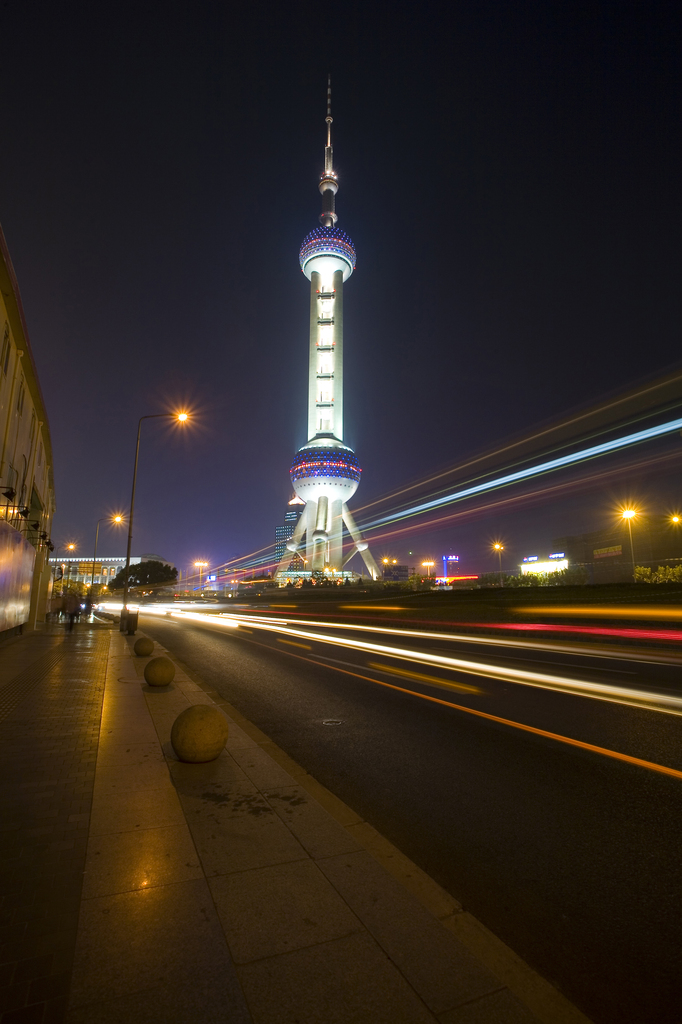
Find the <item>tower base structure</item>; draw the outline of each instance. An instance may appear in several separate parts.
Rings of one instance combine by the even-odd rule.
[[[306,570],[313,575],[331,570],[332,574],[341,572],[352,557],[359,552],[371,577],[376,580],[380,575],[378,567],[363,538],[346,503],[356,491],[362,472],[354,452],[333,435],[317,435],[299,450],[294,459],[290,473],[296,494],[305,502],[306,506],[287,545],[287,553],[277,566],[276,575],[281,575],[290,563],[292,554],[299,552],[305,547]],[[353,541],[352,549],[343,557],[343,532],[344,524]]]

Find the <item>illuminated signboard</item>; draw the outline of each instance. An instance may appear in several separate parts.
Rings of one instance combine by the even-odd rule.
[[[533,564],[523,564],[521,567],[522,574],[556,573],[568,568],[568,559],[556,559],[551,561],[534,561]]]
[[[524,557],[523,561],[526,562],[536,562],[538,561],[538,557],[537,555],[535,556],[530,556]]]
[[[548,555],[549,559],[562,559],[566,556],[564,552],[560,552],[558,553],[552,553]]]
[[[597,549],[593,549],[593,555],[594,559],[609,557],[616,557],[622,555],[622,545],[612,545],[614,546],[605,547]]]

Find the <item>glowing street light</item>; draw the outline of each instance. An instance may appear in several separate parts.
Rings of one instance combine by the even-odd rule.
[[[199,588],[200,594],[202,590],[202,569],[208,567],[209,562],[205,561],[195,561],[194,566],[198,568],[199,570],[200,585]]]
[[[671,518],[671,523],[675,524],[679,524],[682,518],[678,515],[672,515]]]
[[[632,520],[638,515],[637,511],[629,508],[626,508],[621,513],[621,517],[627,522],[630,542],[632,569],[633,582],[636,582],[635,562],[633,542],[632,531]]]
[[[497,551],[499,563],[499,581],[501,587],[502,585],[502,576],[501,555],[504,548],[502,544],[498,542],[493,544],[493,550]]]
[[[430,572],[431,568],[435,565],[434,561],[427,560],[427,561],[422,562],[422,567],[426,567],[427,569],[427,577],[431,578],[430,577]]]
[[[129,575],[131,551],[136,484],[139,456],[141,425],[144,420],[152,418],[170,418],[183,424],[188,420],[187,412],[154,414],[141,417],[138,422],[137,437],[129,517],[126,560],[123,598],[120,625],[121,632],[127,631],[128,608],[127,604],[129,585]]]
[[[99,527],[101,522],[107,520],[115,524],[120,525],[123,520],[123,515],[117,515],[112,517],[109,516],[98,519],[96,526],[96,533],[92,566],[91,585],[91,589],[94,589],[95,566],[98,543]]]

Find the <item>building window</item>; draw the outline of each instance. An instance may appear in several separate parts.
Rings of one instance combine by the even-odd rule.
[[[17,404],[17,410],[20,415],[23,413],[24,402],[25,396],[25,387],[23,381],[22,381],[19,388]]]
[[[0,355],[0,366],[4,375],[6,376],[8,368],[10,351],[10,335],[8,323],[5,323],[2,348],[2,351]]]
[[[36,416],[34,411],[31,418],[30,435],[29,444],[32,445],[34,440],[36,424]]]
[[[43,445],[41,441],[38,449],[37,460],[37,465],[41,467],[42,461],[43,449]]]

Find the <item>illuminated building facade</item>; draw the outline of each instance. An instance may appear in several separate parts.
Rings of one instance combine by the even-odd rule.
[[[335,205],[338,182],[334,169],[331,139],[331,90],[328,86],[324,170],[319,185],[322,201],[321,225],[305,237],[300,252],[300,266],[310,285],[309,383],[308,406],[308,440],[296,454],[290,472],[295,492],[306,505],[277,569],[280,576],[293,552],[297,553],[305,541],[306,571],[314,573],[339,573],[356,552],[360,552],[369,573],[375,580],[380,576],[378,567],[356,525],[347,503],[357,489],[362,474],[356,454],[343,441],[343,287],[355,269],[356,255],[351,239],[338,228]],[[354,544],[344,560],[342,554],[344,524]]]
[[[0,640],[26,626],[31,629],[44,620],[52,581],[48,558],[54,548],[50,536],[55,503],[50,430],[15,273],[3,234],[0,228]]]
[[[296,496],[289,502],[283,523],[275,528],[275,559],[278,564],[284,564],[288,570],[298,573],[304,569],[304,562],[299,554],[292,554],[287,548],[287,542],[292,539],[297,524],[303,513],[305,506],[302,500]]]

